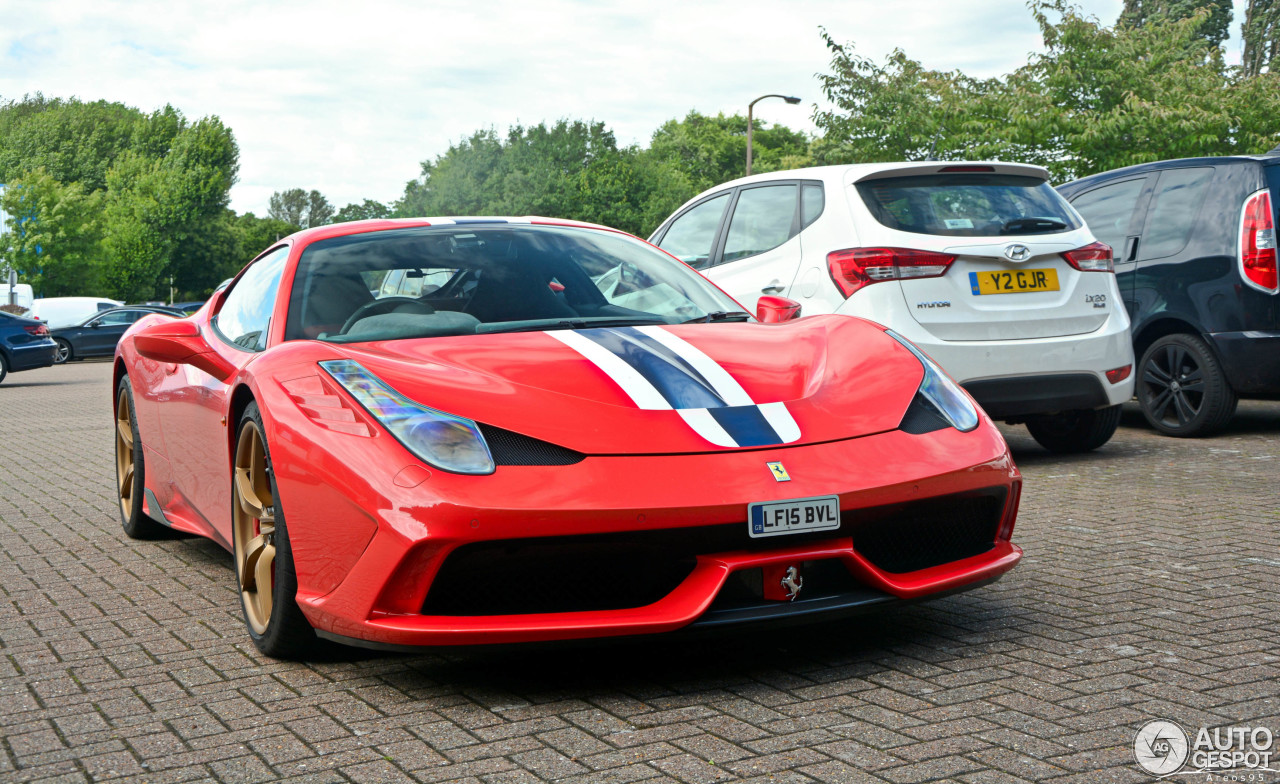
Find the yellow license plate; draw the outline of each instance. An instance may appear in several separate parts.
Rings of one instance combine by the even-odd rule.
[[[1010,271],[969,272],[972,294],[977,295],[1020,293],[1060,290],[1056,270],[1052,269],[1025,269]]]

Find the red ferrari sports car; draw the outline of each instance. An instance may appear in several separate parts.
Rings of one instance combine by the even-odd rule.
[[[997,429],[962,390],[913,345],[877,324],[835,314],[799,318],[793,301],[766,297],[754,317],[692,269],[638,238],[599,226],[547,219],[455,219],[354,222],[301,231],[264,252],[191,318],[146,317],[125,334],[114,359],[117,475],[124,529],[133,538],[156,536],[167,527],[208,537],[232,551],[248,633],[264,654],[303,658],[320,638],[371,647],[504,643],[643,634],[761,622],[827,618],[983,585],[1015,566],[1022,551],[1010,542],[1022,480]]]

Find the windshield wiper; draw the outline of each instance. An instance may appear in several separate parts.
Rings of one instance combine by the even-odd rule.
[[[1017,218],[1004,223],[1001,228],[1001,234],[1012,234],[1028,232],[1059,231],[1068,228],[1066,223],[1057,219],[1045,218]]]
[[[666,320],[661,318],[611,317],[582,317],[565,319],[545,319],[505,322],[492,322],[479,325],[476,330],[478,334],[574,329],[581,329],[605,327],[634,326],[667,324]]]
[[[752,318],[752,314],[742,311],[714,311],[703,316],[688,320],[682,323],[686,324],[695,323],[705,323],[723,321],[743,321]]]

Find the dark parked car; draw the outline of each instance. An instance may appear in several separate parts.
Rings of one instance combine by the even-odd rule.
[[[1062,185],[1059,190],[1083,216],[1097,238],[1113,247],[1115,268],[1122,297],[1131,316],[1135,355],[1138,359],[1136,394],[1144,414],[1155,429],[1172,436],[1204,436],[1219,430],[1232,418],[1239,397],[1268,398],[1280,396],[1280,280],[1277,268],[1276,226],[1280,221],[1280,151],[1280,146],[1265,155],[1169,160],[1105,172]]]
[[[201,308],[205,303],[204,299],[200,301],[194,301],[174,303],[169,308],[181,311],[187,315],[191,315]]]
[[[4,380],[8,373],[47,367],[54,363],[56,345],[50,336],[47,325],[39,321],[0,311],[0,383]]]
[[[187,316],[181,311],[164,307],[148,306],[127,306],[102,311],[76,325],[52,330],[52,335],[57,345],[56,364],[62,364],[70,360],[98,356],[109,356],[114,354],[117,343],[130,326],[144,316],[154,313],[160,313],[179,318]]]

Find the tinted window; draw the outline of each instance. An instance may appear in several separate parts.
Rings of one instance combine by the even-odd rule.
[[[825,196],[823,188],[820,184],[804,184],[802,192],[802,215],[801,228],[806,227],[814,222],[823,212],[825,201]]]
[[[741,191],[730,223],[723,256],[725,262],[752,256],[780,246],[792,236],[791,230],[794,222],[799,188],[795,184],[750,188]]]
[[[230,342],[251,351],[259,351],[265,348],[277,290],[288,252],[288,248],[280,248],[255,262],[229,292],[214,322],[219,333]]]
[[[291,294],[286,339],[315,339],[348,342],[471,335],[497,332],[681,323],[707,319],[709,312],[739,310],[738,306],[700,276],[650,246],[617,233],[566,227],[502,225],[427,227],[357,234],[314,242],[302,253]],[[389,282],[371,293],[368,280]]]
[[[669,228],[658,246],[690,265],[699,269],[705,268],[709,262],[715,235],[728,202],[728,192],[697,205],[675,220]]]
[[[1159,258],[1175,254],[1185,247],[1193,228],[1214,172],[1212,167],[1165,170],[1161,173],[1148,215],[1139,249],[1139,259]]]
[[[1055,233],[1079,228],[1079,224],[1058,193],[1044,181],[1034,177],[994,174],[940,174],[879,179],[858,183],[856,187],[862,199],[876,220],[889,228],[914,233],[950,236],[1000,236]]]
[[[1125,239],[1129,235],[1132,216],[1146,179],[1138,178],[1109,185],[1086,192],[1073,201],[1072,205],[1081,215],[1096,239],[1110,246],[1118,261],[1125,250]]]
[[[138,320],[146,312],[134,310],[127,310],[123,311],[117,311],[104,314],[95,320],[98,324],[103,326],[118,325],[126,325],[131,324]]]

